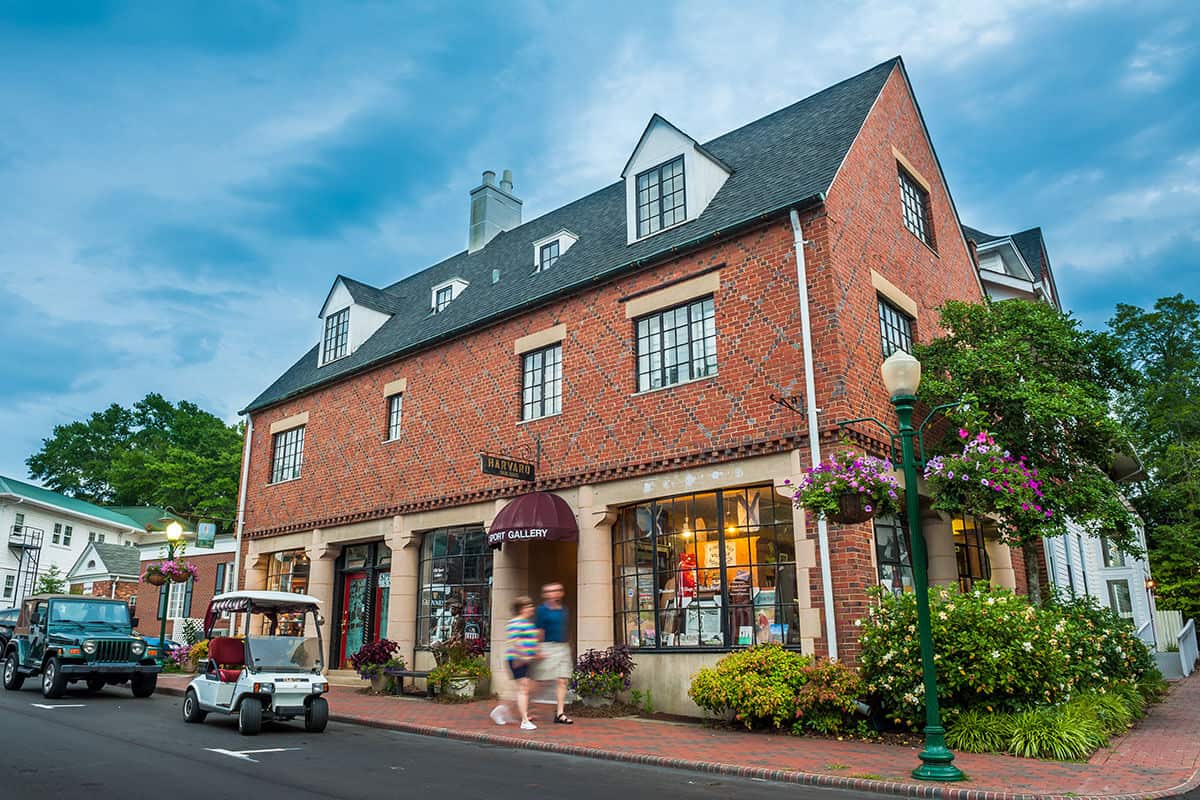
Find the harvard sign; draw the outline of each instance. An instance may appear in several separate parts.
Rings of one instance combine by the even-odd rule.
[[[534,465],[530,463],[518,461],[503,457],[485,454],[481,454],[482,473],[531,482],[535,480]]]

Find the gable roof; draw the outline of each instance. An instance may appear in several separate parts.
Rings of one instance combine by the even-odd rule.
[[[339,280],[345,286],[354,303],[385,314],[391,315],[405,310],[404,305],[399,299],[382,290],[340,274],[335,279],[323,305],[322,310],[327,305]]]
[[[164,531],[166,526],[160,522],[165,518],[172,519],[179,522],[186,530],[190,530],[191,521],[173,513],[162,507],[152,506],[109,506],[106,508],[130,518],[144,531]]]
[[[81,567],[90,552],[95,552],[99,559],[106,574],[127,577],[141,576],[140,552],[137,547],[95,542],[91,542],[68,573],[69,577],[81,571]]]
[[[393,316],[349,356],[318,367],[319,342],[247,406],[243,413],[268,407],[321,385],[444,341],[606,279],[792,207],[806,207],[822,201],[883,86],[901,60],[897,57],[704,144],[705,151],[733,171],[699,218],[628,245],[623,180],[498,235],[474,254],[464,251],[381,290],[397,308]],[[533,242],[566,227],[580,237],[550,271],[531,272],[528,254]],[[429,302],[431,287],[458,276],[471,284],[443,311],[432,315]],[[491,283],[493,269],[500,271],[500,281]]]
[[[1049,271],[1048,259],[1044,257],[1045,251],[1044,237],[1040,227],[1035,227],[1021,232],[997,236],[963,225],[962,229],[966,237],[975,240],[977,244],[981,245],[1003,240],[1010,239],[1033,274],[1035,281],[1043,280]]]
[[[66,496],[48,489],[4,476],[0,476],[0,494],[9,494],[21,497],[31,502],[60,509],[67,513],[88,517],[120,527],[138,529],[142,527],[128,516],[108,508]]]
[[[704,146],[658,113],[654,113],[644,129],[622,170],[620,174],[623,178],[627,176],[630,166],[635,159],[647,136],[656,123],[664,125],[672,130],[680,136],[695,145],[696,149],[728,172],[732,173],[733,169]]]

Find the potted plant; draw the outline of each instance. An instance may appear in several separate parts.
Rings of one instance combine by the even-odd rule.
[[[474,697],[479,681],[490,677],[490,670],[486,657],[482,655],[473,655],[446,662],[437,666],[429,673],[428,680],[438,686],[441,691],[452,697],[465,699]]]
[[[145,571],[141,577],[142,581],[155,586],[160,586],[170,583],[181,583],[198,577],[198,567],[180,557],[171,559],[165,559],[160,562],[148,564]]]
[[[585,705],[594,707],[611,705],[619,692],[630,688],[631,674],[635,666],[630,648],[625,645],[616,645],[601,651],[590,649],[579,657],[573,675],[571,685],[572,690],[579,695]]]
[[[847,450],[835,454],[805,472],[804,478],[794,487],[793,498],[794,504],[841,524],[851,524],[865,521],[880,513],[896,513],[899,509],[899,485],[894,473],[894,467],[889,460]]]
[[[391,640],[381,639],[366,644],[349,659],[352,667],[363,680],[370,680],[374,691],[381,692],[386,690],[390,679],[383,671],[388,668],[405,669],[404,659],[396,654],[399,644]]]

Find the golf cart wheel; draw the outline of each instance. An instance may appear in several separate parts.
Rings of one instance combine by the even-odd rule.
[[[202,723],[205,719],[208,713],[201,709],[195,691],[189,688],[186,692],[182,707],[183,719],[188,723]]]
[[[58,699],[64,695],[67,684],[66,676],[61,670],[61,666],[57,658],[50,658],[46,663],[43,669],[42,682],[42,692],[44,697],[48,699]]]
[[[3,685],[6,690],[18,690],[22,687],[25,677],[18,672],[17,657],[15,650],[5,659],[3,673]]]
[[[155,692],[157,679],[157,675],[153,673],[135,673],[132,677],[130,683],[133,696],[137,698],[148,698]]]
[[[305,727],[306,731],[314,733],[320,733],[324,731],[328,723],[329,715],[329,710],[328,703],[324,697],[316,697],[311,700],[306,709],[305,716]]]
[[[96,693],[101,691],[106,684],[105,680],[101,678],[90,678],[86,680],[87,690],[91,693]]]
[[[262,701],[255,697],[247,697],[241,702],[238,718],[238,725],[239,733],[246,736],[257,735],[261,730],[263,718]]]

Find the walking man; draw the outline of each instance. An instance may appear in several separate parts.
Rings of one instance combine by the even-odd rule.
[[[543,603],[536,609],[535,624],[542,632],[541,657],[538,672],[538,680],[556,680],[556,713],[553,722],[561,724],[573,724],[573,720],[565,714],[565,702],[568,686],[574,670],[574,663],[568,639],[568,611],[563,602],[564,590],[561,583],[550,583],[542,587]]]

